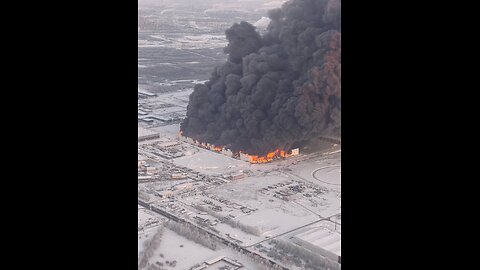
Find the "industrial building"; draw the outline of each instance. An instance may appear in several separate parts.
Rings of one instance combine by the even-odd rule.
[[[146,171],[147,175],[152,175],[156,173],[157,172],[157,168],[156,167],[148,166],[150,167],[146,167]]]
[[[288,153],[278,150],[273,153],[270,153],[271,156],[267,157],[261,157],[253,156],[243,153],[234,153],[229,149],[228,149],[211,144],[197,141],[197,140],[184,136],[181,133],[179,136],[179,140],[199,147],[217,152],[230,157],[246,161],[252,163],[264,163],[272,161],[275,159],[282,158],[288,156],[294,156],[299,155],[299,149],[297,148],[293,149]]]
[[[246,174],[243,172],[237,172],[239,173],[234,173],[230,175],[230,179],[233,180],[238,180],[246,177]]]
[[[156,139],[160,137],[160,136],[158,133],[151,130],[146,129],[139,126],[138,129],[138,142],[143,141]]]
[[[291,240],[298,245],[303,247],[315,253],[318,253],[336,262],[341,263],[341,234],[336,231],[330,229],[326,227],[315,227],[291,237]]]
[[[224,256],[218,256],[220,257],[213,258],[204,262],[204,263],[192,269],[192,270],[196,270],[223,269],[228,269],[233,270],[240,269],[244,266],[242,264],[234,260]]]

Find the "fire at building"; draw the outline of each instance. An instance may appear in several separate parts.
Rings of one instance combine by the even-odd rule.
[[[270,23],[265,33],[260,33],[254,26],[244,21],[233,25],[225,31],[228,44],[223,51],[228,55],[226,61],[214,69],[209,80],[201,84],[197,84],[189,98],[186,117],[182,122],[180,128],[184,136],[203,142],[215,145],[213,150],[221,152],[226,148],[253,163],[262,163],[296,154],[289,150],[322,137],[341,138],[341,8],[340,0],[328,0],[306,1],[295,0],[286,2],[282,7],[269,12]]]
[[[277,159],[282,159],[298,155],[299,153],[299,148],[292,149],[288,151],[278,149],[265,155],[252,155],[245,153],[241,151],[237,152],[233,152],[229,149],[223,146],[218,146],[211,144],[197,141],[197,140],[184,136],[182,132],[179,132],[179,138],[180,140],[196,146],[229,156],[230,157],[242,160],[247,161],[253,164],[262,163],[267,163]]]

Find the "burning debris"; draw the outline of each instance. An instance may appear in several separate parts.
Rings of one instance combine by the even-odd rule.
[[[294,154],[291,149],[312,139],[322,136],[340,136],[341,88],[341,57],[340,0],[292,0],[285,3],[282,8],[269,11],[270,23],[266,32],[262,37],[251,24],[244,22],[234,24],[226,33],[229,44],[224,50],[229,56],[227,62],[215,68],[209,81],[196,85],[190,97],[186,118],[181,125],[181,134],[202,143],[218,152],[229,151],[254,163],[268,162],[278,157],[285,157]]]

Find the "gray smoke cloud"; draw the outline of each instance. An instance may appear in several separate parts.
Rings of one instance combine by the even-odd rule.
[[[229,148],[234,152],[243,151],[250,154],[263,155],[276,149],[289,150],[294,146],[322,136],[340,136],[341,122],[341,0],[292,0],[287,2],[279,9],[269,11],[271,21],[265,34],[261,36],[252,25],[246,22],[236,23],[225,32],[229,44],[224,50],[228,55],[227,62],[215,68],[209,81],[204,84],[196,85],[190,97],[186,118],[180,126],[184,135],[198,140]]]

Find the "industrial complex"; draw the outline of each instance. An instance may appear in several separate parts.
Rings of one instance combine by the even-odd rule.
[[[308,149],[295,149],[287,155],[274,157],[266,162],[253,162],[250,157],[233,153],[229,150],[198,142],[180,135],[179,121],[159,121],[151,124],[144,122],[139,113],[138,144],[139,260],[146,266],[161,269],[320,269],[313,265],[326,265],[331,269],[339,269],[341,265],[340,166],[341,145],[339,139],[323,139],[313,152]],[[145,107],[166,106],[174,99],[177,105],[186,107],[181,101],[192,89],[187,89],[174,93],[157,93],[141,100]],[[175,253],[168,258],[162,241],[172,241],[179,247],[178,254],[188,249],[202,250],[198,258],[182,258]],[[158,228],[162,228],[162,239],[167,235],[167,239],[161,241],[158,247],[148,259],[144,259],[146,245]],[[188,235],[195,227],[195,237]],[[174,230],[172,223],[180,227]]]
[[[203,138],[201,133],[190,133],[181,126],[191,113],[190,95],[211,77],[230,87],[242,85],[251,86],[260,76],[252,75],[245,78],[232,74],[241,63],[226,65],[224,69],[214,68],[228,59],[223,50],[228,44],[224,31],[240,19],[256,26],[259,32],[266,32],[270,19],[266,17],[268,10],[281,7],[285,0],[261,1],[257,0],[227,1],[216,0],[195,2],[179,0],[165,1],[153,6],[139,6],[138,61],[138,270],[268,270],[272,269],[293,270],[330,270],[341,269],[341,138],[333,135],[318,136],[308,143],[275,144],[257,155],[242,148],[231,148],[231,144],[215,145],[193,139],[182,132]],[[296,110],[289,107],[277,111],[310,114],[300,122],[308,126],[308,120],[320,115],[328,115],[329,120],[310,125],[311,129],[327,126],[335,130],[340,103],[336,86],[337,78],[323,80],[324,71],[313,69],[305,78],[318,78],[312,84],[305,83],[303,91],[314,97],[313,90],[320,85],[333,86],[324,92],[329,98],[294,98]],[[250,66],[243,62],[243,67],[259,73],[268,71],[272,78],[284,79],[284,74],[269,70],[269,61],[282,64],[282,59],[274,55],[260,55]],[[323,29],[307,31],[304,39],[319,44],[336,44],[332,31],[319,35]],[[288,116],[258,122],[253,116],[268,117],[260,109],[249,115],[253,126],[271,127],[276,120],[280,125],[292,118]],[[271,106],[273,102],[265,102],[266,98],[283,97],[274,91],[266,95],[258,95],[243,104],[245,110],[254,106]],[[262,79],[259,87],[271,87],[276,91],[282,87],[278,83]],[[314,60],[337,59],[334,50],[324,59],[321,51],[315,55]],[[218,108],[227,99],[211,96]],[[199,113],[205,108],[215,108],[212,104],[197,107]],[[296,135],[307,134],[309,140],[314,135],[299,131]],[[230,97],[231,101],[242,101],[242,97]],[[215,83],[207,83],[211,89],[215,93]],[[236,93],[243,90],[227,90],[218,91]],[[335,9],[334,0],[328,8]],[[270,129],[264,134],[275,134]],[[275,52],[266,48],[265,52]],[[333,68],[327,72],[337,71]]]

